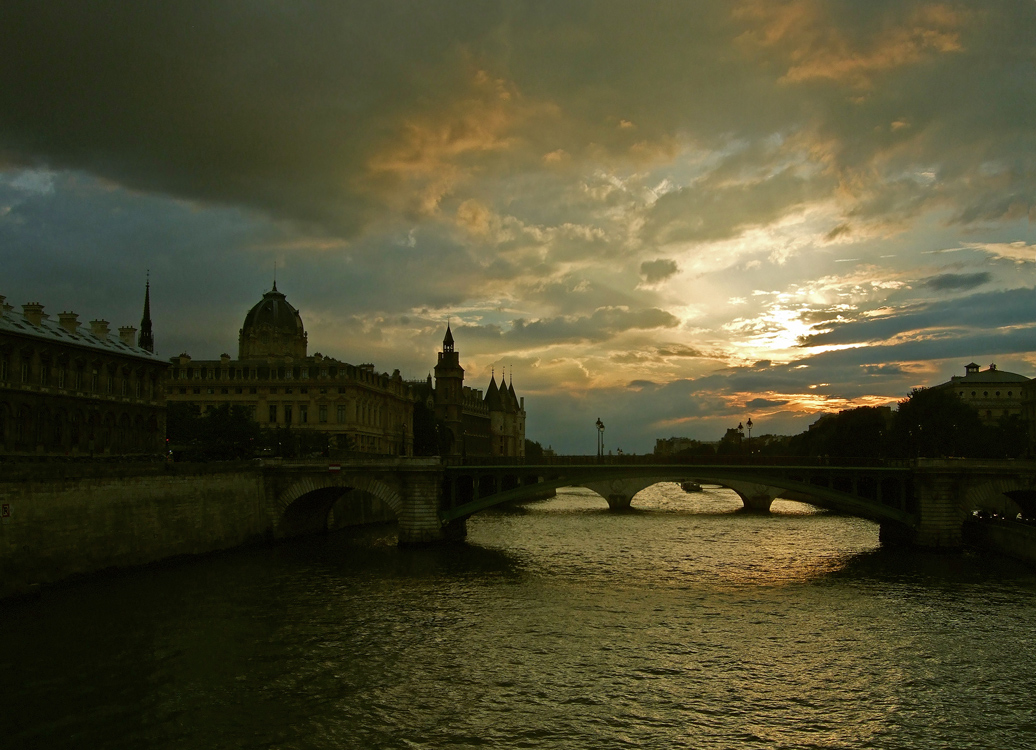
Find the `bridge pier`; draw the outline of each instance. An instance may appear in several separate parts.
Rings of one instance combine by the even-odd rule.
[[[617,493],[611,493],[606,498],[610,510],[615,511],[621,511],[630,510],[631,506],[632,496],[627,494]]]
[[[912,535],[911,542],[917,546],[936,549],[956,549],[963,546],[963,524],[966,514],[963,502],[967,477],[955,466],[948,468],[933,460],[919,461],[915,472],[914,493],[918,521]]]
[[[398,545],[403,546],[414,546],[464,540],[467,533],[465,517],[443,524],[439,517],[441,485],[441,471],[408,472],[403,484],[401,494],[401,504],[398,516]]]
[[[769,513],[773,500],[780,496],[782,490],[765,485],[751,482],[728,482],[724,483],[739,496],[743,503],[745,511],[756,513]]]

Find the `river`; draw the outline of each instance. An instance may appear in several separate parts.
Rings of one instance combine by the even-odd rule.
[[[484,512],[468,520],[468,543],[438,548],[398,549],[392,526],[371,527],[104,575],[45,591],[39,600],[0,606],[2,748],[724,748],[1034,748],[1036,740],[1036,572],[995,556],[926,554],[880,548],[876,525],[779,500],[769,516],[744,514],[734,493],[717,487],[689,495],[674,484],[660,484],[638,494],[632,513],[610,513],[600,498],[582,489],[562,489],[556,498],[515,509]]]

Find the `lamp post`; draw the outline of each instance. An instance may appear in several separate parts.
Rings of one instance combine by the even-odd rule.
[[[604,432],[605,426],[599,417],[596,422],[597,434],[597,454],[599,459],[603,456],[604,446]]]
[[[751,418],[749,417],[746,423],[746,426],[748,430],[748,453],[751,457],[751,432],[753,425]]]

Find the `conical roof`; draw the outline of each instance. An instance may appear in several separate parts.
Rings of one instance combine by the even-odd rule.
[[[501,396],[501,391],[498,387],[495,380],[495,375],[493,375],[485,395],[484,402],[490,411],[504,411],[503,400]]]

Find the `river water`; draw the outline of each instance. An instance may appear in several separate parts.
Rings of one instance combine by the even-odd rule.
[[[770,517],[744,514],[734,493],[714,487],[693,495],[666,483],[638,494],[631,513],[611,514],[602,499],[584,490],[561,490],[556,498],[517,509],[485,512],[470,519],[468,543],[435,549],[398,549],[392,526],[372,527],[98,577],[45,592],[39,600],[0,607],[1,748],[846,748],[1035,748],[1036,733],[1036,573],[996,557],[937,555],[882,549],[873,524],[778,500]]]

